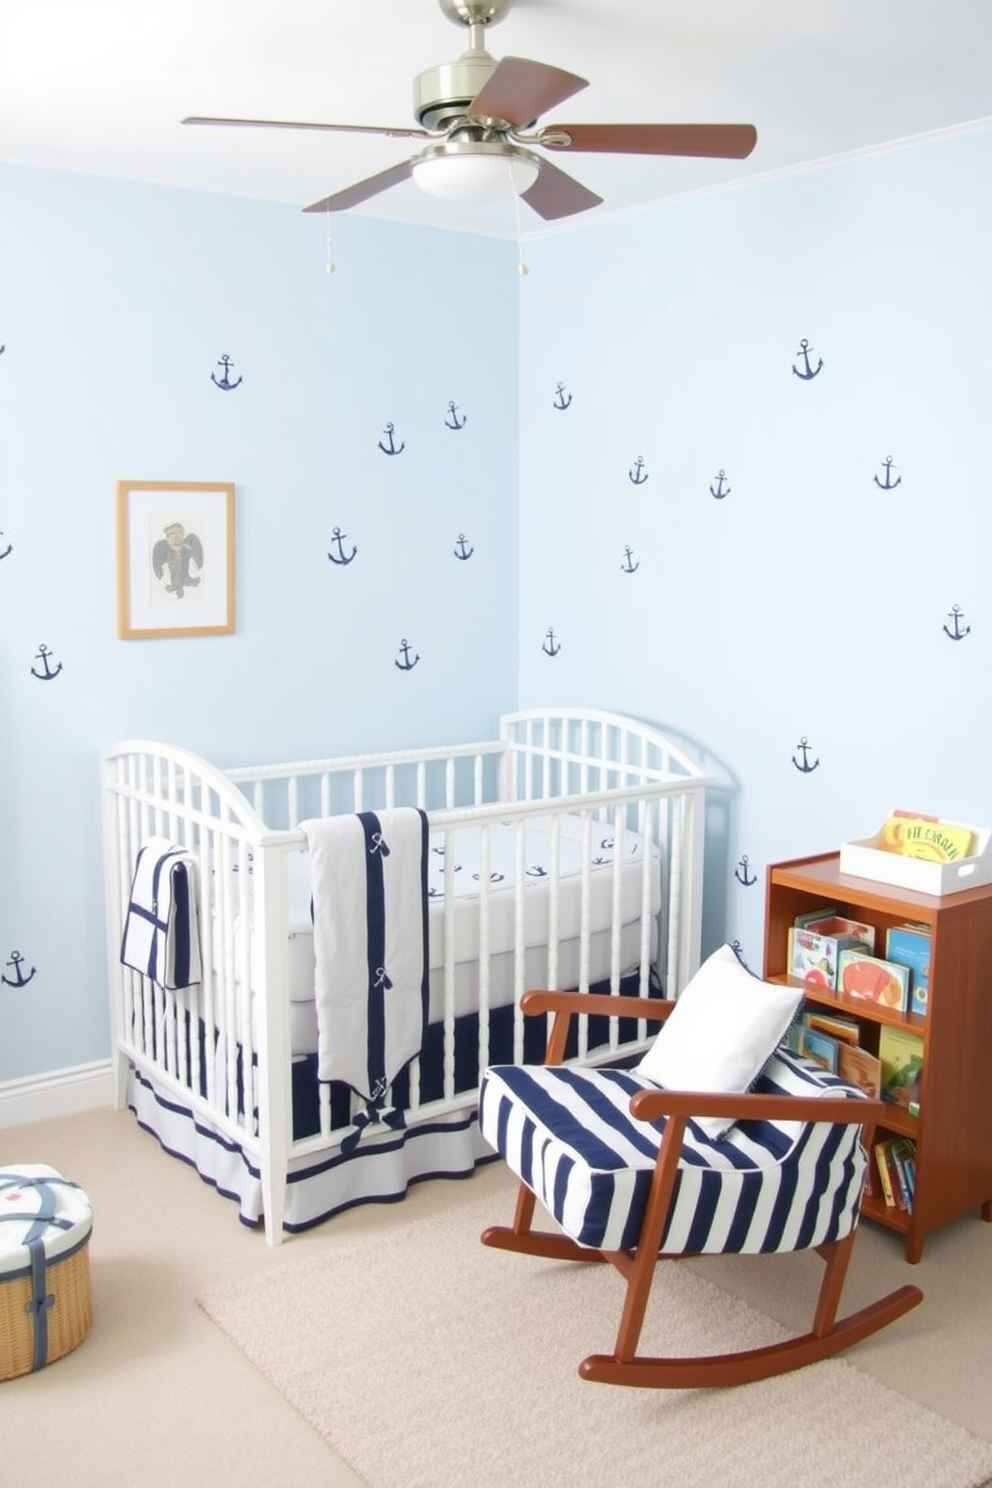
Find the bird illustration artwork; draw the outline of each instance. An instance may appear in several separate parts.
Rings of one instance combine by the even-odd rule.
[[[167,568],[169,581],[166,585],[166,591],[181,599],[186,588],[199,586],[201,580],[190,573],[190,564],[202,570],[204,560],[203,547],[200,539],[195,533],[186,531],[182,523],[175,521],[164,527],[165,536],[154,543],[152,555],[153,570],[157,579],[161,580]]]

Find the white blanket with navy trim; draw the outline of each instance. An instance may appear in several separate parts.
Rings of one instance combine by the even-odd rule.
[[[142,845],[137,856],[123,933],[120,960],[168,990],[177,990],[197,984],[201,981],[201,970],[195,858],[163,837],[149,837]]]
[[[359,1126],[382,1117],[386,1091],[404,1066],[421,1051],[427,1015],[429,984],[427,913],[427,817],[416,807],[385,810],[301,821],[309,843],[316,970],[315,989],[318,1029],[318,1079],[345,1082],[368,1101],[368,1113]]]

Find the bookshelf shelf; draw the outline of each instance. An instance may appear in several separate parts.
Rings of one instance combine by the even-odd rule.
[[[992,884],[938,897],[841,873],[839,852],[774,864],[767,869],[765,917],[764,974],[771,981],[796,983],[787,973],[788,932],[797,916],[825,905],[836,905],[838,914],[873,924],[882,948],[888,928],[911,921],[928,927],[932,941],[927,1015],[896,1012],[804,983],[807,1003],[844,1012],[860,1021],[864,1046],[876,1051],[882,1024],[905,1029],[923,1038],[923,1065],[919,1116],[893,1105],[875,1136],[907,1136],[916,1143],[916,1193],[911,1213],[885,1204],[882,1197],[865,1196],[863,1215],[905,1235],[906,1261],[919,1262],[928,1233],[977,1209],[984,1221],[992,1222],[992,1079],[988,1076],[992,1048]]]

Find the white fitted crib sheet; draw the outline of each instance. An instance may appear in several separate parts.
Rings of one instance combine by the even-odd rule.
[[[454,1016],[477,1010],[480,1004],[481,876],[488,871],[488,1005],[495,1008],[513,1001],[517,984],[514,929],[517,911],[518,827],[513,820],[494,822],[488,829],[488,870],[483,870],[484,845],[480,828],[471,826],[429,836],[428,917],[430,972],[430,1022],[444,1017],[446,918],[454,943]],[[616,836],[612,824],[565,815],[536,818],[527,822],[523,856],[524,986],[549,985],[552,978],[548,947],[551,936],[552,884],[557,883],[554,983],[560,987],[577,986],[582,976],[581,933],[584,923],[588,938],[586,976],[590,984],[611,975]],[[308,851],[304,849],[290,855],[288,862],[289,937],[288,950],[292,1053],[296,1055],[314,1052],[318,1044],[314,989],[315,968]],[[644,900],[644,843],[639,835],[627,829],[622,836],[623,858],[619,874],[620,971],[636,966],[640,957],[642,907]],[[652,958],[658,950],[655,919],[661,903],[660,854],[654,847],[648,872],[649,952]],[[452,858],[453,906],[445,916],[445,861]],[[580,873],[587,858],[591,864],[584,921]],[[560,823],[555,844],[554,819]]]

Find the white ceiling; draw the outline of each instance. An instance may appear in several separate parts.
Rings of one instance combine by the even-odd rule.
[[[414,127],[412,78],[426,68],[453,61],[465,49],[469,35],[444,17],[437,0],[0,0],[0,160],[194,188],[304,206],[413,155],[417,141],[279,130],[181,127],[189,113]],[[554,161],[604,198],[604,205],[567,222],[566,226],[711,187],[992,119],[992,0],[529,0],[516,0],[509,15],[486,33],[491,54],[527,57],[579,73],[590,85],[539,122],[750,122],[758,128],[758,145],[744,162],[555,154]],[[518,231],[513,203],[468,207],[437,202],[408,181],[353,210],[365,216],[513,237]],[[523,203],[519,227],[524,238],[550,229]]]

